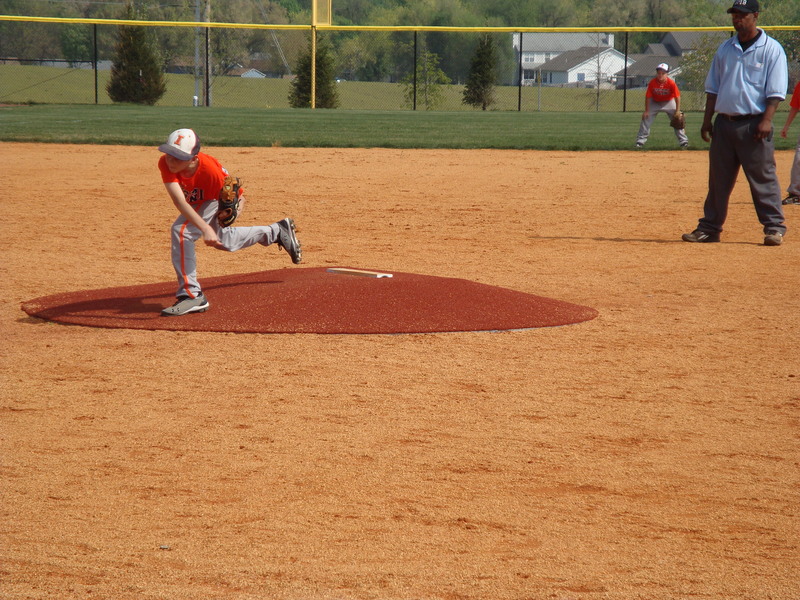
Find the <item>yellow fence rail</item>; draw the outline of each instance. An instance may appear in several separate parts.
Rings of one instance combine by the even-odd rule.
[[[530,34],[650,34],[687,32],[717,34],[734,32],[730,26],[698,27],[496,27],[331,25],[325,8],[327,0],[315,0],[323,9],[307,24],[282,24],[49,17],[0,15],[0,26],[13,23],[23,35],[0,39],[0,102],[35,103],[92,103],[85,90],[92,89],[95,104],[110,102],[100,92],[108,80],[112,33],[108,28],[135,26],[154,29],[158,41],[180,38],[170,28],[194,29],[197,40],[205,31],[206,39],[205,64],[198,66],[196,48],[194,69],[191,73],[190,52],[183,48],[181,63],[166,55],[168,91],[158,105],[185,105],[187,98],[211,107],[214,88],[213,106],[281,108],[289,106],[288,95],[293,75],[289,64],[306,51],[307,41],[311,49],[311,108],[315,108],[316,101],[318,36],[330,38],[338,33],[349,34],[334,39],[359,38],[354,46],[337,54],[337,81],[343,109],[419,110],[416,72],[426,38],[438,36],[461,49],[450,54],[451,64],[441,65],[450,76],[437,85],[436,103],[426,92],[424,110],[472,110],[462,104],[464,62],[477,34],[496,34],[504,48],[504,74],[497,91],[497,101],[492,110],[575,111],[624,111],[643,102],[640,79],[629,86],[629,73],[615,76],[627,86],[620,90],[615,78],[601,81],[594,75],[595,87],[589,85],[592,73],[587,73],[586,85],[542,80],[542,74],[523,66],[523,50],[503,41],[503,35],[524,37]],[[261,38],[273,40],[276,49],[270,65],[278,64],[277,54],[285,68],[262,72],[253,66],[254,77],[266,77],[258,81],[234,73],[223,57],[214,56],[210,63],[208,46],[209,32],[214,31],[214,41],[241,39],[242,31],[271,32]],[[51,44],[39,55],[20,56],[7,50],[13,37],[35,39],[39,31],[77,25],[94,27],[94,55],[81,58],[45,55],[59,44]],[[378,73],[353,65],[361,55],[379,48],[387,55]],[[800,25],[763,26],[769,32],[799,32]],[[686,108],[698,103],[702,92],[688,87]],[[629,54],[626,42],[624,52],[626,68]],[[204,88],[201,94],[197,89],[202,78]],[[97,49],[98,36],[101,40],[101,53]],[[59,33],[48,31],[57,41]],[[413,91],[409,78],[414,73]]]

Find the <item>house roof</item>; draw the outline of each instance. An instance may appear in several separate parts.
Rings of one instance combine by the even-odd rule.
[[[265,78],[266,74],[255,68],[251,68],[244,71],[240,76],[246,78],[250,77]]]
[[[681,55],[685,53],[696,49],[703,38],[709,36],[713,39],[719,39],[720,43],[730,36],[730,32],[716,31],[678,31],[674,32],[670,32],[663,37],[661,41],[668,46],[670,54],[677,55]]]
[[[671,48],[662,43],[650,43],[645,50],[645,54],[649,54],[663,56],[671,56],[672,54]]]
[[[249,77],[267,77],[264,73],[255,68],[251,67],[244,67],[238,64],[237,67],[231,69],[225,74],[230,76]]]
[[[565,72],[582,64],[594,58],[600,54],[614,53],[618,54],[622,59],[624,56],[615,49],[607,47],[600,48],[587,46],[560,54],[554,58],[544,63],[539,67],[542,71],[555,72]]]
[[[659,63],[667,63],[670,67],[669,75],[672,77],[680,73],[680,57],[675,56],[643,54],[628,55],[635,62],[627,67],[627,77],[637,77],[641,76],[650,77],[654,77],[656,73],[656,68]],[[621,70],[615,74],[622,77],[625,73],[625,70]]]
[[[613,43],[613,35],[601,33],[524,33],[522,38],[523,52],[537,51],[542,52],[564,52],[574,50],[583,47],[610,47]],[[519,34],[514,34],[514,47],[519,47]]]

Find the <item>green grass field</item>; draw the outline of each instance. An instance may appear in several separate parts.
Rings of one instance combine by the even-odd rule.
[[[97,88],[97,104],[112,104],[105,91],[110,71],[98,71],[96,84],[93,70],[17,65],[0,65],[0,103],[70,104],[95,103],[95,88]],[[497,111],[516,111],[521,107],[523,111],[600,112],[621,112],[624,106],[637,109],[643,104],[643,90],[629,90],[626,98],[622,90],[601,90],[599,94],[593,89],[538,87],[524,87],[521,91],[515,86],[496,86],[496,102],[491,109]],[[289,108],[288,98],[290,87],[290,80],[269,78],[259,79],[224,76],[216,76],[212,82],[212,105],[221,108]],[[395,83],[344,81],[338,84],[340,108],[352,110],[411,110],[404,95],[405,85]],[[158,106],[192,106],[196,85],[193,75],[166,74],[167,92],[158,102]],[[462,104],[463,85],[441,85],[442,101],[436,108],[440,110],[474,112],[473,108]],[[422,110],[422,104],[418,101],[418,109]]]
[[[83,105],[16,105],[0,107],[0,140],[50,143],[156,145],[161,144],[171,130],[182,127],[195,128],[206,145],[231,146],[443,148],[481,148],[567,150],[629,150],[633,148],[640,117],[639,112],[619,113],[575,112],[428,112],[394,111],[173,107],[87,104]],[[654,124],[647,150],[670,150],[678,148],[666,117],[660,117]],[[688,113],[687,128],[693,150],[708,148],[698,134],[702,117],[701,113]],[[793,149],[795,139],[776,137],[776,148]],[[780,115],[777,123],[782,124],[786,116]]]
[[[0,64],[0,104],[94,104],[97,92],[97,104],[106,105],[112,104],[105,91],[110,72],[98,71],[96,83],[93,70]],[[521,91],[515,86],[496,86],[496,104],[491,107],[493,111],[555,112],[638,112],[643,107],[644,89],[598,91],[591,89],[526,86]],[[219,108],[289,108],[290,81],[285,79],[255,79],[218,75],[212,81],[212,105]],[[338,84],[340,108],[348,110],[410,110],[404,94],[405,86],[396,83],[344,81]],[[193,106],[193,95],[203,96],[192,75],[166,74],[167,90],[157,106]],[[462,104],[463,85],[446,85],[441,88],[442,100],[437,109],[443,111],[476,112],[473,108]],[[704,94],[684,90],[683,103],[686,110],[703,110]],[[424,110],[418,101],[418,111]],[[788,110],[785,103],[781,110]]]
[[[208,145],[327,147],[469,148],[545,149],[550,150],[616,150],[633,148],[644,98],[642,90],[629,90],[624,99],[622,90],[575,89],[523,87],[519,112],[520,89],[512,86],[497,86],[497,102],[490,111],[477,111],[461,104],[462,86],[443,86],[443,101],[438,111],[410,110],[404,98],[404,85],[391,83],[339,82],[341,108],[332,111],[288,108],[289,80],[216,77],[212,85],[212,107],[192,107],[196,84],[192,75],[167,75],[167,92],[155,107],[112,104],[104,90],[109,72],[98,72],[97,101],[95,105],[95,74],[92,70],[10,65],[0,65],[0,140],[17,141],[153,145],[161,142],[170,130],[186,126],[196,129]],[[665,117],[656,120],[647,150],[675,149],[675,139]],[[699,137],[701,112],[687,112],[687,129],[693,149],[708,147]],[[692,93],[684,93],[684,109],[703,106]],[[776,138],[777,148],[793,148],[793,140]],[[776,122],[776,130],[784,121],[788,105],[786,101]],[[623,99],[628,111],[622,113]]]

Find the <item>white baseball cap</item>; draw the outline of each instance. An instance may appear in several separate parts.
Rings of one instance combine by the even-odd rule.
[[[669,67],[667,63],[661,63],[657,65],[656,70],[663,70],[666,72],[670,71],[669,70]]]
[[[200,149],[200,141],[195,132],[191,129],[184,128],[172,132],[169,136],[166,143],[159,146],[159,151],[170,155],[180,160],[191,160],[196,156]]]

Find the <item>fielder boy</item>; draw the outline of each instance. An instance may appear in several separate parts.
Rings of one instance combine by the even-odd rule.
[[[674,115],[680,115],[680,91],[675,81],[668,76],[669,66],[665,63],[660,63],[656,68],[656,77],[652,79],[648,85],[645,96],[645,109],[643,113],[639,131],[637,136],[636,147],[641,149],[647,141],[653,121],[660,112],[664,112],[670,120],[672,125]],[[681,148],[687,148],[690,143],[683,127],[674,127],[676,138]]]

